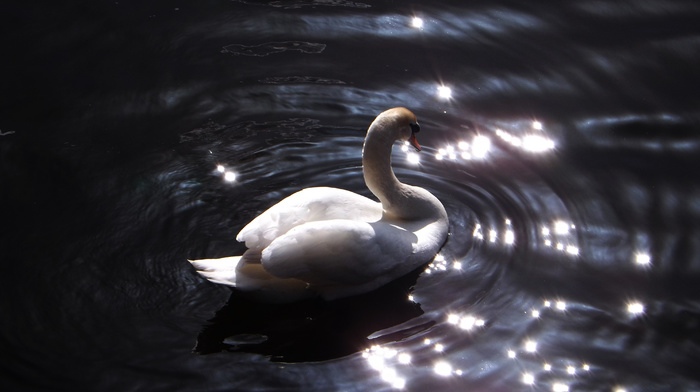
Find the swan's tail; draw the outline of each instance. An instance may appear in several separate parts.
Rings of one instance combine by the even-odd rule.
[[[236,287],[236,269],[240,261],[242,256],[235,256],[216,259],[187,260],[196,268],[198,273],[214,283]]]

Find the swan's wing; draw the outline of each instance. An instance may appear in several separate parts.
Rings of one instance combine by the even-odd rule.
[[[316,286],[357,285],[372,281],[382,276],[398,276],[418,266],[412,264],[415,259],[414,248],[418,238],[412,232],[384,222],[365,222],[346,220],[329,220],[308,223],[295,227],[271,243],[262,253],[262,265],[270,274],[284,278],[297,278]]]
[[[380,219],[382,214],[381,204],[365,197],[349,191],[336,188],[322,187],[315,187],[302,190],[284,199],[261,214],[241,230],[237,237],[238,242],[244,242],[249,249],[261,251],[274,240],[294,227],[310,222],[333,219],[341,219],[367,221],[375,221]]]

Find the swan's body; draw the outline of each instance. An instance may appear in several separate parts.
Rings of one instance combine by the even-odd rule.
[[[246,244],[248,250],[241,256],[191,261],[201,274],[213,282],[236,287],[243,291],[254,292],[259,299],[276,302],[293,301],[317,294],[328,300],[371,291],[409,272],[432,259],[444,243],[448,233],[448,219],[444,208],[437,198],[424,189],[400,183],[392,171],[390,158],[392,146],[396,140],[408,140],[419,150],[414,133],[419,130],[415,115],[405,108],[394,108],[381,113],[370,126],[363,149],[363,173],[367,186],[381,201],[376,202],[363,196],[342,189],[322,187],[304,189],[284,199],[251,221],[237,236],[237,240]]]

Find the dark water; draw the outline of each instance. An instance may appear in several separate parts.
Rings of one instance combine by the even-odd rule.
[[[0,382],[6,390],[264,390],[681,391],[700,390],[700,187],[696,176],[699,165],[700,7],[695,1],[467,2],[330,1],[121,1],[3,3],[0,27],[3,57],[0,84],[1,335]],[[245,248],[233,238],[250,219],[285,196],[308,186],[331,185],[368,195],[361,176],[360,151],[365,130],[376,114],[395,105],[412,108],[422,125],[420,164],[395,146],[394,165],[401,180],[427,188],[442,200],[450,214],[451,234],[439,257],[425,268],[373,294],[331,303],[310,301],[283,307],[258,304],[200,278],[185,259],[237,255]],[[226,181],[217,166],[236,174],[236,181]],[[450,99],[438,95],[440,85],[451,87]],[[412,17],[422,17],[423,27],[413,27]]]

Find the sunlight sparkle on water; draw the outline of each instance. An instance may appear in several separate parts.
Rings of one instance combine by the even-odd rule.
[[[645,253],[637,253],[635,259],[636,263],[640,265],[648,265],[652,262],[651,261],[650,255],[649,255]]]
[[[567,367],[567,373],[571,375],[574,375],[576,373],[576,369],[575,367],[570,365],[570,366]]]
[[[557,301],[556,306],[557,309],[562,311],[566,310],[566,306],[567,306],[565,302],[563,301]]]
[[[532,374],[528,373],[524,373],[522,378],[522,382],[526,384],[530,385],[534,384],[535,380],[534,376]]]
[[[516,358],[516,352],[513,350],[508,350],[507,353],[508,357],[512,359]]]
[[[542,130],[543,128],[542,123],[538,121],[534,120],[532,124],[532,128],[536,130]]]
[[[554,224],[554,229],[557,234],[568,234],[570,227],[570,226],[567,222],[563,221],[556,221]]]
[[[232,182],[236,180],[236,175],[235,173],[231,171],[227,171],[224,175],[224,179],[228,182]]]
[[[225,167],[222,165],[218,165],[217,167],[217,171],[221,173],[225,172]]]
[[[452,367],[448,362],[444,361],[440,361],[434,364],[434,372],[439,375],[442,376],[449,376],[452,372]]]
[[[490,149],[491,143],[490,139],[484,136],[479,135],[475,137],[472,143],[472,152],[474,156],[478,158],[482,158],[486,156]]]
[[[638,302],[628,303],[628,312],[633,315],[638,315],[644,313],[644,305]]]
[[[415,28],[422,28],[423,26],[423,21],[421,18],[417,17],[413,17],[412,19],[411,26]]]
[[[540,312],[537,310],[532,310],[531,314],[533,318],[539,318],[540,316]]]
[[[546,363],[544,364],[543,365],[543,369],[546,371],[550,371],[552,370],[552,366],[550,364]]]
[[[465,330],[471,330],[477,327],[483,327],[485,324],[485,320],[476,317],[471,315],[461,316],[454,314],[448,314],[447,322],[453,325],[457,325],[460,329]]]
[[[475,325],[477,321],[477,319],[471,316],[463,317],[460,321],[459,326],[461,329],[468,330],[472,329]]]
[[[443,85],[441,85],[437,87],[437,92],[438,96],[442,99],[450,99],[452,96],[451,88]]]
[[[399,373],[396,368],[396,362],[403,365],[407,365],[411,362],[411,358],[409,354],[403,353],[398,354],[397,350],[376,345],[367,349],[362,353],[362,357],[365,358],[369,366],[378,372],[382,380],[388,383],[394,388],[398,389],[402,389],[406,386],[406,381]]]
[[[407,156],[406,157],[407,161],[412,164],[419,164],[420,162],[420,156],[417,154],[413,152],[408,152]]]
[[[552,387],[553,392],[568,392],[569,390],[569,386],[564,384],[559,383],[555,383]]]
[[[526,135],[522,140],[522,148],[529,152],[533,152],[537,153],[546,151],[554,148],[554,142],[550,139],[537,135]]]
[[[507,232],[506,230],[504,241],[505,243],[510,245],[514,243],[515,241],[514,232],[510,230],[508,230]]]
[[[525,350],[528,352],[535,352],[537,349],[537,342],[533,341],[530,340],[525,343]]]

